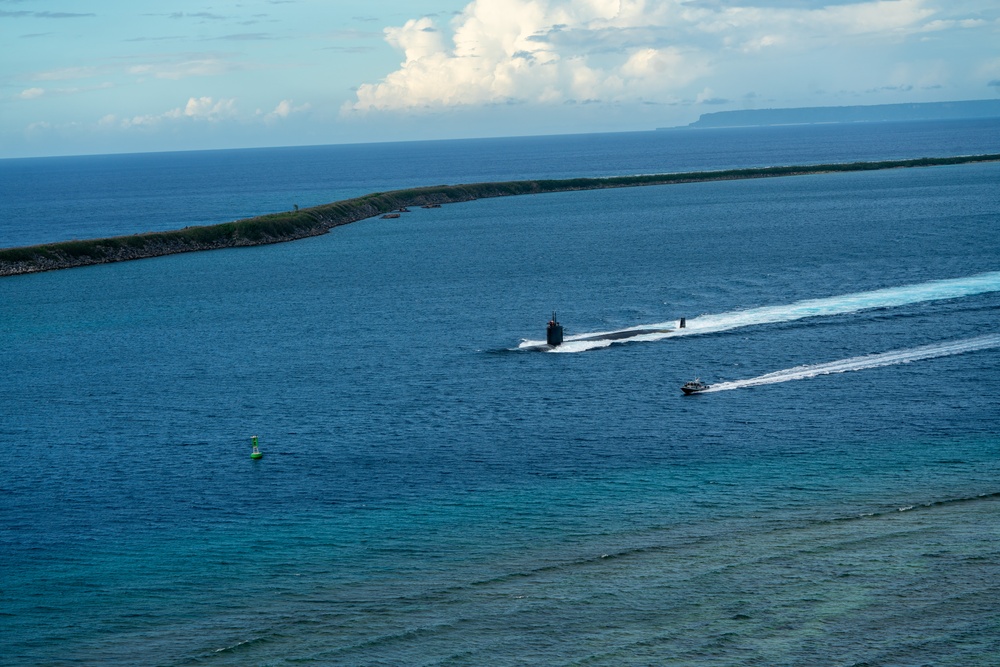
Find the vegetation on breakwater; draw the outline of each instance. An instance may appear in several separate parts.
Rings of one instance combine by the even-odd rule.
[[[370,218],[405,207],[462,202],[482,198],[569,191],[788,176],[1000,161],[1000,154],[815,165],[748,168],[715,171],[592,178],[500,182],[435,186],[383,192],[304,209],[270,214],[221,224],[89,240],[77,240],[0,250],[0,276],[4,276],[153,257],[185,252],[260,245],[283,242],[324,234],[334,227]]]

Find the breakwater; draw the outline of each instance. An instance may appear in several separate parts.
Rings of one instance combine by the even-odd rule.
[[[568,191],[790,176],[840,172],[940,166],[977,162],[1000,161],[1000,154],[883,161],[733,169],[727,170],[609,177],[497,182],[434,186],[373,193],[360,197],[299,210],[274,213],[215,225],[188,227],[183,229],[86,240],[76,240],[0,250],[0,276],[6,276],[162,256],[185,252],[252,246],[290,241],[324,234],[334,227],[378,216],[402,207],[463,202],[483,198]]]

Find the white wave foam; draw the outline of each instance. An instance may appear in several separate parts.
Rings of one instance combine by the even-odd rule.
[[[743,327],[792,321],[808,318],[839,315],[881,308],[887,308],[926,302],[958,298],[1000,291],[1000,270],[961,278],[941,280],[796,302],[791,304],[770,306],[716,314],[708,314],[688,319],[684,329],[677,328],[677,321],[649,324],[613,331],[566,335],[564,344],[550,351],[557,352],[579,352],[611,345],[613,340],[587,340],[596,337],[617,335],[625,332],[651,330],[624,340],[631,341],[655,341],[673,337],[719,332]],[[525,348],[544,346],[545,340],[524,340],[518,347]]]
[[[714,384],[703,393],[715,392],[811,378],[818,376],[880,367],[1000,347],[1000,334],[988,334],[981,336],[967,339],[948,341],[907,349],[897,350],[818,364],[801,366],[774,372],[753,378]]]

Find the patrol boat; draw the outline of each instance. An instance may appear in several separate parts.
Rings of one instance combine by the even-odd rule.
[[[690,395],[708,390],[710,385],[703,383],[699,378],[692,381],[685,383],[681,388],[686,395]]]

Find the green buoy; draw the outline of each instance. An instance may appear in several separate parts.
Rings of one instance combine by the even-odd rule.
[[[258,446],[258,436],[254,435],[252,438],[252,448],[251,459],[258,459],[262,458],[263,454],[259,451]]]

